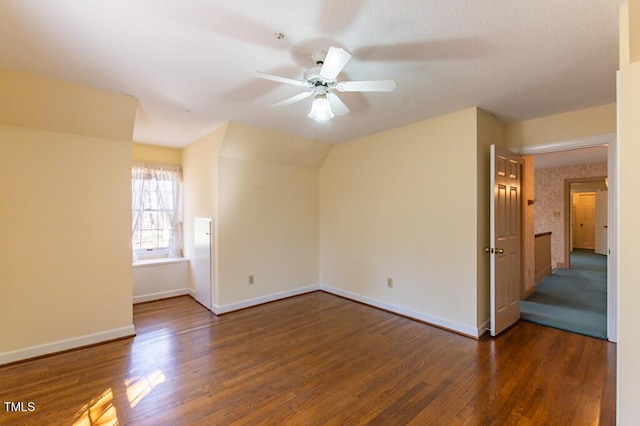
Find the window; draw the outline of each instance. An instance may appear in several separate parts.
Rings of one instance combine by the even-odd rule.
[[[132,169],[132,244],[134,260],[147,258],[168,257],[182,257],[181,216],[181,170],[179,166],[174,166],[143,163],[134,163]]]

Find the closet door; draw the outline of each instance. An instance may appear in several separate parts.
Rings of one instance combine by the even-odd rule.
[[[211,275],[212,253],[212,222],[211,218],[194,218],[194,252],[192,261],[194,278],[195,294],[195,300],[211,311],[213,304],[212,295],[213,293]]]

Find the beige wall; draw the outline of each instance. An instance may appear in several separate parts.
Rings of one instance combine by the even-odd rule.
[[[216,304],[218,309],[227,310],[235,304],[295,291],[318,283],[319,268],[318,237],[318,169],[331,149],[332,145],[230,121],[220,152],[219,187],[219,286],[220,296]],[[248,284],[248,275],[255,275],[254,285]]]
[[[131,141],[133,130],[137,100],[132,97],[79,85],[0,68],[0,124],[108,139]]]
[[[640,296],[640,270],[637,266],[638,260],[638,242],[640,238],[640,199],[637,194],[637,188],[640,181],[640,120],[640,58],[632,57],[632,62],[623,62],[619,73],[618,102],[619,115],[618,144],[618,189],[619,199],[618,222],[618,324],[617,373],[617,420],[621,426],[636,424],[639,417],[638,406],[640,399],[640,335],[637,328],[640,323],[640,311],[637,307]],[[620,45],[630,42],[638,48],[639,38],[636,36],[640,30],[640,0],[629,0],[628,5],[621,8],[621,22],[632,17],[628,22],[632,37],[623,33]]]
[[[640,9],[637,0],[628,0],[629,5],[627,15],[628,13],[628,21],[626,28],[628,31],[628,36],[624,37],[625,43],[628,47],[628,60],[624,62],[624,64],[638,62],[640,61]]]
[[[490,245],[490,202],[493,196],[493,192],[490,187],[490,147],[492,143],[499,147],[503,147],[505,142],[505,125],[494,116],[477,108],[477,189],[476,193],[477,201],[477,237],[476,241],[477,269],[477,278],[478,282],[477,293],[477,324],[482,327],[490,318],[490,256],[483,250]]]
[[[466,110],[341,144],[334,147],[320,170],[320,280],[322,284],[421,314],[433,322],[470,333],[477,328],[477,273],[478,267],[477,168],[478,164],[476,140],[477,109]],[[394,278],[394,288],[387,288],[387,278]]]
[[[0,268],[2,272],[0,306],[0,323],[5,325],[0,343],[0,363],[126,335],[132,334],[131,208],[131,125],[137,102],[132,98],[23,74],[1,72],[0,81],[3,90],[9,88],[9,96],[0,97],[0,182]],[[18,111],[36,111],[32,116],[10,113],[14,109]],[[61,121],[52,122],[47,113]]]
[[[182,150],[180,149],[139,143],[132,143],[132,157],[133,161],[175,165],[182,165]]]
[[[219,182],[219,273],[220,297],[217,304],[220,308],[235,303],[318,284],[318,169],[220,157]],[[255,282],[252,286],[248,284],[248,275],[255,275]]]
[[[536,169],[535,182],[535,234],[547,232],[552,232],[551,238],[552,268],[564,267],[565,234],[564,230],[565,210],[564,194],[565,190],[565,179],[607,176],[607,162],[594,164],[540,169]]]
[[[182,154],[183,182],[183,237],[184,257],[189,258],[193,257],[194,239],[194,218],[199,217],[213,219],[213,246],[212,279],[214,283],[213,301],[218,300],[218,229],[218,177],[219,163],[218,156],[229,124],[224,124],[183,149]],[[194,290],[193,274],[192,265],[189,264],[189,287]]]
[[[516,150],[522,147],[563,141],[616,132],[616,105],[613,103],[600,106],[543,117],[509,124],[506,128],[506,144],[509,149]]]
[[[214,219],[214,284],[214,308],[221,311],[232,309],[238,304],[318,284],[318,168],[331,149],[330,145],[238,123],[230,122],[183,149],[183,171],[185,187],[184,229],[186,256],[191,256],[193,248],[193,217],[210,217]],[[254,275],[255,283],[249,286],[248,275]],[[192,274],[189,285],[193,288]]]
[[[333,145],[315,141],[301,137],[252,126],[236,122],[230,122],[221,150],[220,155],[229,158],[252,161],[265,162],[284,165],[294,165],[309,168],[319,168],[329,153]]]

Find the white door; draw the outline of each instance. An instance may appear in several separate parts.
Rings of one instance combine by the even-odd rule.
[[[195,300],[211,311],[213,303],[212,296],[211,266],[212,258],[212,222],[210,218],[194,218],[194,251],[192,260],[195,292]]]
[[[608,249],[607,239],[608,237],[607,233],[608,223],[608,191],[598,191],[595,196],[596,200],[595,213],[595,253],[603,255],[607,255]]]
[[[595,192],[590,192],[586,193],[577,193],[576,212],[574,219],[574,224],[575,232],[574,236],[575,240],[573,246],[577,248],[588,249],[594,249],[595,245]]]
[[[519,156],[491,145],[491,207],[490,232],[491,238],[489,250],[491,258],[491,335],[496,336],[519,320],[520,316],[521,258],[521,160]]]

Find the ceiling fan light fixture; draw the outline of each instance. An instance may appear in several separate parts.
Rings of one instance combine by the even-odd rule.
[[[316,95],[312,104],[312,108],[308,116],[310,118],[317,121],[326,121],[334,117],[334,114],[332,110],[328,99],[326,94],[322,93]]]
[[[328,91],[335,90],[342,92],[390,92],[394,90],[397,83],[393,80],[347,81],[338,81],[338,77],[351,58],[351,54],[342,48],[330,47],[327,52],[322,51],[314,52],[311,57],[316,66],[304,72],[304,80],[284,77],[261,72],[254,72],[255,77],[301,87],[307,88],[307,91],[290,97],[270,106],[274,107],[287,106],[312,96],[314,97],[311,110],[307,116],[316,121],[328,121],[336,115],[341,116],[348,113],[349,109],[336,94]]]

